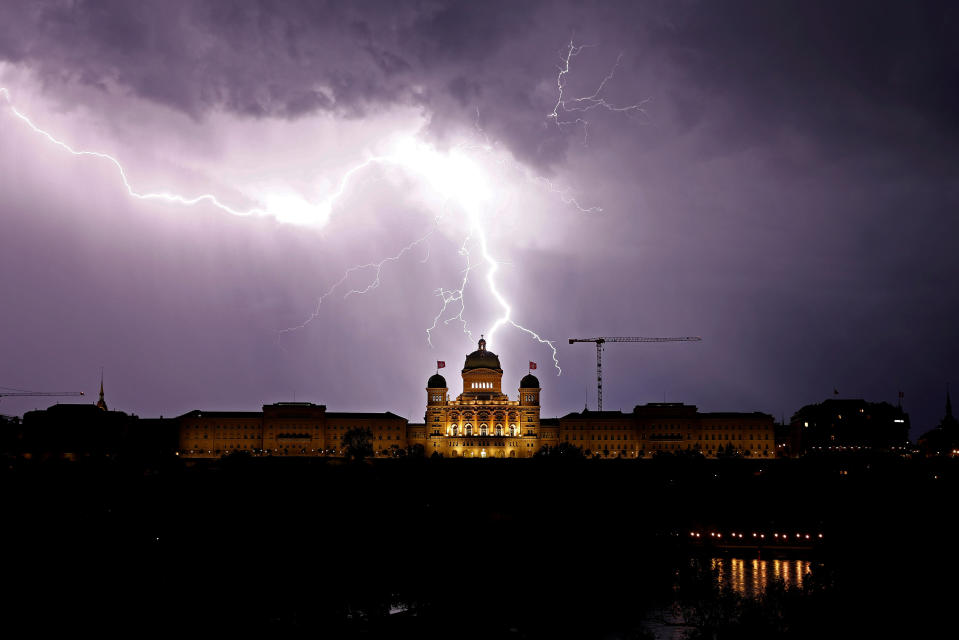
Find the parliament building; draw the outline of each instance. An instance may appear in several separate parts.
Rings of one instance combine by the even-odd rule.
[[[556,418],[540,417],[541,386],[532,373],[522,378],[514,401],[502,389],[503,370],[498,356],[486,348],[486,340],[480,339],[477,350],[467,355],[462,371],[462,392],[452,400],[446,379],[437,373],[426,384],[426,409],[424,423],[412,423],[393,413],[357,413],[327,412],[324,405],[296,402],[265,405],[262,412],[219,412],[193,411],[178,417],[178,456],[186,458],[214,458],[238,451],[271,456],[343,456],[343,436],[353,428],[369,429],[376,456],[390,456],[413,451],[453,458],[529,458],[545,447],[557,447],[561,442],[576,446],[589,456],[605,458],[642,458],[658,454],[698,451],[708,457],[730,454],[771,458],[775,451],[773,416],[761,413],[699,413],[696,407],[679,403],[655,403],[637,406],[631,414],[618,411],[585,411]]]

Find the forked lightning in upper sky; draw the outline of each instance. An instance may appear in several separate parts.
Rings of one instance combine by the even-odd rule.
[[[547,177],[534,174],[497,150],[487,139],[485,144],[464,143],[443,151],[412,136],[405,137],[387,154],[368,157],[343,173],[336,185],[320,202],[311,203],[306,214],[298,208],[294,211],[265,197],[265,205],[243,208],[228,205],[212,193],[187,196],[171,190],[141,191],[134,187],[122,163],[110,153],[77,149],[42,128],[14,106],[14,100],[7,88],[0,88],[12,114],[49,142],[74,155],[98,158],[114,165],[129,196],[141,200],[153,200],[188,206],[208,204],[234,216],[271,216],[282,222],[307,224],[326,219],[357,173],[381,165],[391,165],[416,178],[443,198],[443,206],[428,231],[393,254],[380,260],[352,266],[319,297],[313,310],[301,324],[280,330],[277,338],[304,327],[319,316],[324,301],[345,286],[350,277],[357,273],[369,273],[365,285],[351,287],[344,295],[364,294],[378,287],[383,266],[401,259],[418,246],[429,242],[440,221],[452,214],[461,213],[464,233],[459,252],[465,262],[461,278],[453,288],[439,287],[434,291],[441,300],[441,307],[426,332],[428,343],[439,324],[460,323],[465,334],[473,338],[466,317],[465,295],[472,271],[482,264],[486,267],[483,283],[500,310],[498,317],[484,333],[491,342],[497,330],[505,326],[516,328],[550,349],[557,375],[562,373],[554,342],[515,321],[511,304],[496,286],[500,262],[490,251],[486,233],[490,217],[502,214],[493,196],[490,177],[474,156],[480,153],[513,170],[520,170],[528,180],[543,185],[568,205],[582,212],[599,212],[600,207],[584,207],[565,189],[559,188]],[[586,140],[588,123],[580,114],[599,108],[617,112],[643,112],[645,102],[624,106],[611,105],[601,95],[613,77],[622,55],[590,96],[567,98],[564,91],[571,60],[589,46],[570,43],[557,79],[558,100],[547,117],[559,126],[582,125]],[[476,262],[471,255],[471,244],[482,260]],[[575,119],[567,119],[563,114],[574,114]]]

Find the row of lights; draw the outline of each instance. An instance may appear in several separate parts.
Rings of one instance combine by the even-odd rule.
[[[235,451],[248,451],[255,454],[262,453],[272,453],[276,451],[281,451],[278,449],[270,449],[260,450],[250,449],[246,450],[242,449],[232,449],[228,450],[186,450],[182,453],[189,454],[201,454],[205,453],[209,454],[218,453],[229,453]],[[338,451],[334,449],[327,450],[321,449],[311,449],[310,453],[332,454],[343,453],[343,449]],[[174,453],[179,457],[180,453],[179,451]],[[374,455],[379,455],[379,452],[374,452]]]
[[[810,446],[810,450],[829,450],[834,451],[871,450],[874,448],[870,446],[830,446],[826,447],[820,446]],[[916,451],[916,449],[912,447],[902,446],[890,446],[889,451]]]
[[[772,538],[784,541],[788,541],[790,538],[789,534],[783,533],[784,534],[774,533]],[[794,538],[808,540],[812,539],[812,535],[808,533],[804,534],[796,533]],[[733,539],[744,539],[744,533],[733,532],[728,535]],[[761,539],[765,539],[767,534],[763,533],[752,532],[752,538]],[[709,532],[709,536],[716,539],[721,539],[724,535],[720,532]],[[703,534],[695,531],[690,531],[690,537],[697,538],[701,538]],[[820,533],[815,536],[819,539],[823,539],[824,535]]]

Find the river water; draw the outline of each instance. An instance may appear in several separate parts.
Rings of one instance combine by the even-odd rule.
[[[709,560],[710,566],[716,573],[720,585],[728,588],[742,596],[756,598],[763,594],[767,586],[777,580],[781,580],[787,588],[797,587],[801,588],[805,579],[812,568],[812,561],[797,559],[772,559],[717,557]]]
[[[752,557],[730,557],[714,557],[702,560],[713,572],[720,587],[731,590],[742,597],[751,598],[761,598],[767,587],[780,579],[786,588],[796,587],[801,588],[816,563],[806,559],[763,559]],[[642,626],[653,634],[657,640],[684,640],[692,629],[683,625],[681,621],[668,606],[653,611]]]

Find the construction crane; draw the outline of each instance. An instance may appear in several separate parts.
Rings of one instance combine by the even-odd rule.
[[[83,396],[84,392],[39,392],[17,391],[2,391],[0,394],[0,398],[5,397],[41,397],[64,396]]]
[[[594,338],[569,338],[569,344],[573,344],[577,342],[591,342],[596,343],[597,356],[596,360],[597,364],[596,368],[597,374],[597,402],[598,410],[602,412],[602,357],[603,345],[608,342],[638,342],[649,343],[672,342],[696,342],[701,341],[701,337],[598,337]]]

